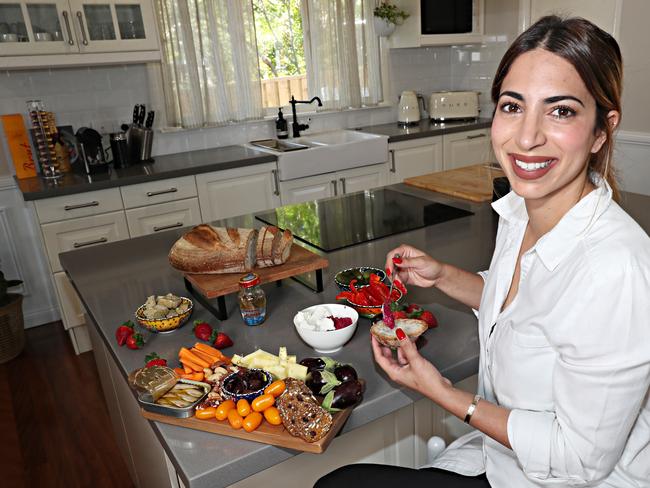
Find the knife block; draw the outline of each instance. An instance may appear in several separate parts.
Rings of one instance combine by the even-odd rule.
[[[129,130],[128,135],[128,143],[129,159],[131,164],[135,164],[144,162],[149,163],[153,162],[151,155],[153,140],[153,132],[151,129],[132,126]]]

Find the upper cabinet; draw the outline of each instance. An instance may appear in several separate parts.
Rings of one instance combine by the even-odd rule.
[[[126,53],[121,62],[142,62],[161,58],[155,19],[151,0],[0,0],[0,68],[19,68],[60,65],[99,64],[120,61],[121,55]]]
[[[522,30],[526,28],[543,16],[551,14],[558,14],[564,16],[579,16],[591,21],[604,30],[616,37],[618,36],[618,27],[620,23],[620,19],[623,0],[520,0],[520,21]]]

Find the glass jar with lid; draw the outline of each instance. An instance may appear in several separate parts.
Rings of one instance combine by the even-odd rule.
[[[266,315],[266,296],[260,285],[260,279],[258,275],[254,273],[250,273],[240,278],[239,283],[240,289],[238,293],[238,301],[242,318],[246,325],[253,326],[259,325],[264,322]]]

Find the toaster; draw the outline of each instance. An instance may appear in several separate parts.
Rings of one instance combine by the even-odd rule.
[[[435,92],[430,95],[429,107],[430,119],[438,121],[443,121],[459,119],[473,119],[479,116],[478,92],[470,91],[447,91],[443,92]]]

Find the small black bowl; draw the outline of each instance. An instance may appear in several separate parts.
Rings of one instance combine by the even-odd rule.
[[[241,399],[245,399],[250,402],[262,394],[267,386],[272,382],[272,375],[267,371],[260,369],[250,369],[246,372],[253,372],[261,374],[263,379],[261,388],[245,393],[236,393],[228,388],[234,378],[241,375],[241,371],[232,373],[225,378],[224,379],[222,385],[222,390],[225,394],[236,402]]]
[[[344,269],[335,274],[334,280],[338,287],[342,291],[349,291],[349,282],[342,281],[341,276],[345,273],[349,271],[357,270],[362,273],[369,271],[373,273],[378,275],[383,282],[386,278],[386,274],[384,270],[374,267],[364,266],[359,267],[353,267]],[[370,283],[357,284],[358,287],[365,286]]]

